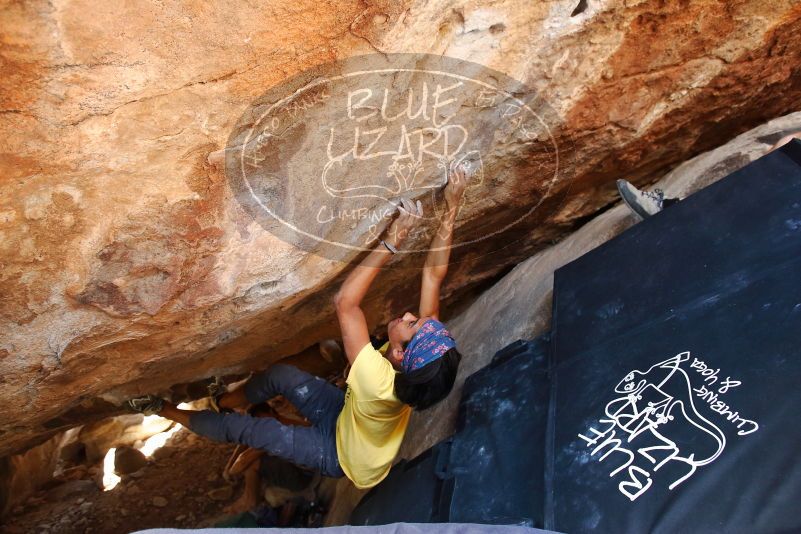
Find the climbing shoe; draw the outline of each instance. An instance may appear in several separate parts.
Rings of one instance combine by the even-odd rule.
[[[657,189],[653,192],[642,191],[625,180],[619,179],[617,182],[617,187],[621,197],[630,210],[643,219],[654,215],[663,209],[664,195],[663,190]]]
[[[219,413],[232,413],[233,410],[226,408],[221,408],[219,405],[219,400],[227,391],[227,386],[220,377],[215,376],[212,382],[208,384],[207,388],[209,401],[209,406],[212,411]]]
[[[221,377],[215,376],[211,382],[207,386],[208,395],[211,397],[217,397],[227,392],[227,387]]]
[[[163,406],[163,399],[150,395],[127,400],[127,406],[132,410],[143,414],[147,416],[159,414]]]

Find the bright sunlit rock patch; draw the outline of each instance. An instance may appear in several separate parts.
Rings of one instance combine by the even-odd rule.
[[[181,424],[176,423],[167,430],[153,435],[146,439],[139,449],[147,458],[152,457],[154,452],[164,446],[170,438],[183,428]],[[116,448],[112,448],[107,451],[103,461],[103,479],[102,479],[104,491],[109,491],[115,488],[122,479],[115,472],[115,462]],[[150,424],[160,422],[164,419],[157,415],[145,416],[141,424],[146,427]],[[177,406],[180,409],[188,409],[192,406],[186,403],[182,403]]]
[[[154,452],[165,445],[168,440],[178,431],[184,427],[176,422],[171,428],[164,432],[154,435],[147,439],[139,450],[147,457],[151,457]],[[147,416],[150,417],[159,417],[157,416]]]
[[[121,480],[119,476],[115,474],[114,468],[116,448],[112,448],[107,451],[103,461],[103,479],[102,479],[104,491],[109,491],[115,488]]]

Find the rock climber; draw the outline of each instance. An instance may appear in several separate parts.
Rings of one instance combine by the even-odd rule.
[[[151,396],[131,400],[128,405],[136,411],[159,415],[180,423],[196,433],[217,441],[244,444],[330,477],[346,476],[360,489],[374,487],[387,475],[400,447],[412,410],[424,410],[446,397],[453,387],[461,356],[450,333],[439,320],[440,288],[448,268],[454,224],[469,176],[463,166],[448,169],[448,179],[444,191],[446,210],[431,244],[424,266],[418,315],[408,312],[387,324],[388,341],[378,350],[371,345],[368,325],[361,303],[377,274],[403,246],[412,229],[422,220],[422,205],[404,199],[397,205],[397,215],[386,235],[348,276],[333,299],[347,359],[351,366],[345,392],[322,379],[288,365],[278,364],[251,378],[243,387],[223,394],[215,400],[220,412],[212,410],[194,411],[180,409],[170,402]],[[284,396],[311,422],[311,426],[286,425],[274,418],[258,418],[235,412],[223,412],[263,402],[278,395]]]
[[[645,191],[639,189],[626,180],[622,179],[618,179],[616,183],[619,194],[621,198],[629,209],[642,220],[654,215],[676,203],[680,202],[681,199],[673,198],[665,198],[664,193],[661,189],[654,189],[654,191]],[[801,139],[801,131],[797,131],[789,134],[783,137],[771,147],[767,153],[772,152],[794,139]]]

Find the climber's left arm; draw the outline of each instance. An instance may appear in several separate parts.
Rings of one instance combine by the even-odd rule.
[[[429,316],[439,319],[440,289],[447,272],[450,255],[454,225],[469,178],[469,176],[460,165],[449,172],[448,181],[444,193],[447,210],[431,243],[428,255],[423,269],[419,316],[423,317]]]
[[[392,224],[383,243],[379,243],[348,276],[334,298],[334,303],[342,335],[346,355],[351,365],[363,347],[370,342],[368,326],[365,316],[361,308],[361,303],[372,283],[381,269],[390,260],[393,250],[400,248],[409,232],[421,215],[412,203],[405,201],[403,205],[398,207],[398,217]]]

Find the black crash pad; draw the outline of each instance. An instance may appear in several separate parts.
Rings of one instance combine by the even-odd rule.
[[[558,271],[555,276],[553,346],[553,456],[549,458],[548,476],[553,495],[545,525],[567,532],[801,532],[801,460],[801,150],[801,142],[795,141],[781,150],[768,155],[638,225]]]
[[[383,525],[397,522],[414,523],[447,522],[447,503],[440,502],[443,497],[443,475],[444,467],[447,462],[450,440],[445,440],[426,451],[410,461],[402,460],[395,465],[385,479],[365,496],[351,514],[350,525]]]
[[[456,434],[453,438],[447,470],[448,480],[444,487],[452,493],[445,500],[450,503],[448,521],[500,524],[516,524],[543,528],[544,468],[549,391],[548,367],[549,345],[547,337],[531,342],[519,341],[498,352],[490,364],[467,379],[463,389]]]

